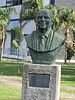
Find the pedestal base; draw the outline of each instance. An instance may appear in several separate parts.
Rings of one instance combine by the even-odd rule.
[[[23,69],[23,74],[22,89],[22,100],[59,100],[60,88],[60,82],[61,70],[61,66],[59,65],[50,65],[38,64],[26,63]]]

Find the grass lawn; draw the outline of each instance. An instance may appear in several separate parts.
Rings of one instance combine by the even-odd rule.
[[[20,63],[16,61],[12,60],[2,60],[0,63],[0,75],[11,76],[17,76],[22,77],[22,68],[23,70],[22,66],[23,68],[23,63],[20,62]],[[0,100],[21,100],[21,91],[14,88],[15,87],[12,88],[9,86],[2,83],[0,83]]]
[[[4,84],[0,83],[0,100],[21,100],[21,92],[20,91],[15,89],[16,88],[11,88],[8,86]]]
[[[75,64],[62,64],[61,73],[61,84],[64,85],[64,89],[62,86],[61,88],[61,92],[71,93],[75,94]],[[65,88],[65,87],[66,87],[67,88]],[[68,87],[69,87],[69,88],[68,89]]]
[[[75,64],[64,64],[62,65],[61,74],[61,83],[66,84],[64,85],[74,86],[75,88]]]
[[[61,86],[61,92],[71,93],[75,94],[75,89],[74,90],[73,87],[75,88],[75,68],[75,64],[62,64],[61,75],[61,85],[66,86],[67,88],[65,88],[64,86],[64,88]],[[6,60],[0,62],[0,75],[13,76],[17,76],[22,77],[22,75],[23,63],[21,62],[14,62],[13,60],[5,61]],[[8,88],[10,87],[0,83],[0,100],[21,100],[21,91],[17,90],[13,88]],[[69,87],[71,87],[72,87],[72,88],[68,88]]]
[[[10,59],[10,63],[8,60],[7,62],[5,61],[0,62],[0,75],[13,76],[22,76],[22,68],[23,70],[22,66],[23,68],[23,63],[15,62],[14,63],[12,59],[12,62]]]

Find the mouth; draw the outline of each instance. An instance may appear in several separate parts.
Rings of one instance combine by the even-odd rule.
[[[44,22],[40,22],[39,25],[46,26],[46,23]]]

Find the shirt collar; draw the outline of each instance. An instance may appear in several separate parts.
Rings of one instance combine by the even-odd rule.
[[[39,30],[38,32],[39,34],[38,35],[39,37],[43,37],[43,36],[47,38],[48,38],[49,34],[51,29],[47,29],[49,30],[43,35],[42,34]]]

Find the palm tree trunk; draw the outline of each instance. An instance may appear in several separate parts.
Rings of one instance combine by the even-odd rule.
[[[2,54],[2,48],[0,48],[0,60],[1,62]]]
[[[66,27],[65,39],[66,43],[65,41],[65,58],[64,61],[65,59],[64,63],[67,63],[67,35],[69,32],[69,26]]]
[[[65,54],[64,63],[67,63],[67,45],[65,41]],[[64,37],[66,38],[66,36]],[[65,40],[66,40],[67,39],[65,39]]]
[[[0,48],[0,62],[2,58],[3,49],[4,41],[4,27],[2,27],[2,43],[0,45],[1,45]]]

